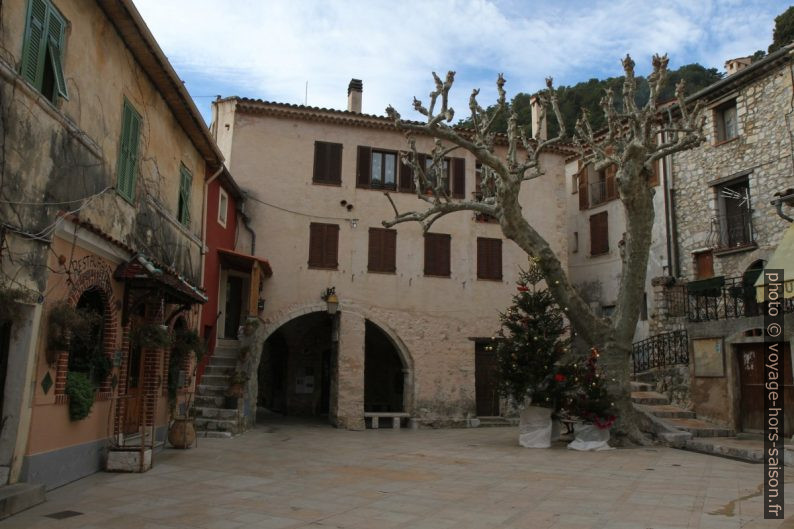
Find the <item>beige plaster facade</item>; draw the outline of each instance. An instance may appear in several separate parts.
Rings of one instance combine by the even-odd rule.
[[[526,266],[527,257],[512,241],[502,241],[502,280],[477,279],[477,237],[504,239],[498,224],[476,221],[471,211],[452,214],[436,222],[430,232],[451,235],[451,272],[449,278],[424,275],[424,240],[420,225],[408,222],[397,226],[395,273],[368,272],[368,231],[394,215],[382,189],[361,188],[356,186],[357,148],[363,146],[397,152],[408,148],[405,138],[387,118],[356,113],[296,106],[229,97],[214,103],[212,130],[237,181],[248,194],[252,225],[264,242],[257,244],[257,255],[266,255],[276,270],[284,271],[269,290],[263,315],[267,334],[313,307],[324,310],[320,295],[328,288],[334,286],[340,301],[338,327],[338,357],[334,364],[330,417],[337,425],[353,428],[363,428],[365,371],[364,360],[363,344],[366,322],[374,323],[396,348],[404,368],[403,411],[424,425],[461,424],[477,414],[475,388],[475,339],[489,339],[499,328],[498,314],[510,304],[519,267]],[[542,155],[545,176],[527,183],[521,194],[525,215],[566,262],[565,245],[566,222],[563,154],[550,153]],[[308,265],[310,224],[315,222],[339,225],[337,269],[315,269]],[[313,183],[315,140],[342,144],[340,185]],[[469,153],[455,152],[449,156],[464,158],[466,198],[475,191],[475,160]],[[391,192],[399,211],[421,208],[424,203],[411,193]],[[418,137],[416,146],[420,152],[430,152],[434,141],[428,137]]]

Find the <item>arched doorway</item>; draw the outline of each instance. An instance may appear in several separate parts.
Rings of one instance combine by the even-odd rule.
[[[407,368],[404,364],[398,350],[384,331],[368,319],[365,324],[365,362],[364,391],[364,412],[405,412],[405,404],[404,399],[405,393]]]
[[[297,317],[283,324],[265,340],[258,368],[258,387],[257,404],[261,415],[275,414],[294,417],[327,417],[329,413],[332,357],[334,346],[332,338],[333,317],[325,312],[314,312]]]

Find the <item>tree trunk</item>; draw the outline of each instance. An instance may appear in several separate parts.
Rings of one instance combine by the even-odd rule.
[[[614,443],[619,445],[634,444],[646,445],[651,443],[650,438],[640,430],[639,421],[639,413],[634,407],[631,397],[631,356],[632,346],[631,342],[612,339],[604,343],[599,359],[599,364],[608,380],[607,388],[614,399],[614,403],[617,413],[617,420],[612,429]]]

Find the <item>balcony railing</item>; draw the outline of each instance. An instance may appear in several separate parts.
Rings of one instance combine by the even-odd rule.
[[[685,365],[689,364],[688,341],[686,330],[681,330],[660,334],[633,344],[632,354],[634,374],[652,369],[678,365]]]
[[[665,296],[668,316],[686,316],[690,322],[698,322],[747,317],[760,316],[764,314],[764,303],[756,301],[756,289],[753,283],[748,281],[741,277],[728,278],[716,277],[705,280],[693,281],[684,285],[676,285],[666,289]],[[786,299],[783,304],[783,310],[787,313],[794,312],[794,299]]]
[[[720,215],[712,219],[711,231],[708,240],[711,246],[718,250],[726,250],[745,247],[753,245],[755,240],[754,232],[752,222],[752,210],[743,210],[739,213],[727,215]]]
[[[589,195],[589,205],[592,207],[605,203],[613,199],[617,198],[617,190],[613,181],[599,181],[597,182],[589,183],[588,187]]]

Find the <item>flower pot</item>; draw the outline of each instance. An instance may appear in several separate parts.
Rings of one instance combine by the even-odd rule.
[[[569,449],[581,451],[593,451],[610,450],[614,449],[607,444],[610,437],[610,429],[606,428],[602,429],[591,423],[576,423],[574,426],[574,441],[568,444]]]
[[[194,443],[196,439],[196,433],[193,418],[176,418],[173,422],[169,430],[168,436],[168,440],[172,447],[182,449],[190,448]]]
[[[521,410],[519,424],[519,444],[524,447],[531,448],[547,448],[551,447],[552,426],[551,414],[553,409],[534,406],[528,406]]]

